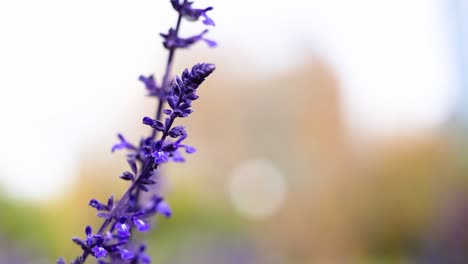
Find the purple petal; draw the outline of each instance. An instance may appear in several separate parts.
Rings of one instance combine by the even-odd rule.
[[[217,42],[214,41],[209,39],[203,38],[203,41],[211,48],[213,48],[217,47]]]
[[[142,264],[150,264],[151,262],[151,258],[147,255],[143,253],[141,253],[139,257],[140,260]]]
[[[177,163],[185,162],[185,159],[179,151],[176,151],[172,152],[172,155],[171,160],[174,162],[179,162]]]
[[[107,255],[107,251],[102,247],[95,246],[92,250],[93,254],[96,258],[106,257]]]
[[[85,231],[86,235],[89,236],[92,234],[92,230],[91,226],[86,226]]]
[[[196,148],[186,145],[184,145],[186,152],[186,153],[191,154],[196,152]]]
[[[203,19],[203,24],[210,26],[215,26],[215,22],[204,13],[203,12],[204,21]]]
[[[164,201],[160,201],[157,207],[157,211],[158,213],[163,215],[167,218],[171,217],[172,213],[171,209],[170,209],[169,205],[166,201],[162,200]]]
[[[115,226],[118,232],[119,237],[124,237],[122,238],[129,237],[131,235],[130,230],[130,228],[128,224],[124,223],[118,222]]]
[[[159,150],[152,153],[152,155],[154,158],[155,163],[158,164],[164,163],[168,161],[169,159],[167,155],[162,151]]]
[[[133,174],[127,171],[125,172],[121,175],[119,177],[124,180],[129,180],[133,181],[135,177],[134,176]]]
[[[150,228],[148,224],[142,220],[138,218],[134,217],[133,220],[134,225],[137,227],[138,231],[143,232],[145,232],[149,230]]]
[[[125,260],[129,260],[133,258],[134,258],[134,254],[130,251],[126,249],[120,249],[121,258]]]

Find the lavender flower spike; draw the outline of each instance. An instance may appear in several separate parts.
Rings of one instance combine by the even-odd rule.
[[[174,79],[170,78],[175,51],[181,48],[187,48],[199,41],[204,41],[211,47],[216,46],[215,42],[204,37],[208,30],[206,29],[199,34],[188,38],[180,37],[178,33],[181,25],[182,18],[192,21],[196,21],[202,18],[205,25],[215,26],[213,20],[205,14],[213,8],[197,9],[191,7],[193,3],[186,0],[171,0],[172,5],[178,13],[177,25],[169,30],[167,34],[161,34],[164,39],[163,44],[169,51],[166,68],[161,83],[157,83],[153,74],[148,77],[140,76],[139,80],[143,83],[149,95],[157,98],[158,106],[154,118],[146,116],[142,120],[142,124],[151,128],[151,135],[142,138],[138,144],[133,144],[122,135],[118,134],[119,142],[112,147],[112,152],[119,150],[125,150],[128,154],[126,160],[131,170],[124,172],[118,176],[130,185],[127,190],[118,201],[111,195],[106,204],[92,198],[88,204],[97,210],[97,216],[104,219],[102,224],[94,234],[90,225],[85,228],[86,238],[73,238],[72,241],[80,247],[82,253],[70,263],[75,264],[85,263],[89,256],[95,257],[100,264],[113,263],[151,263],[151,258],[145,253],[146,245],[137,242],[134,235],[137,232],[148,232],[151,228],[151,218],[159,214],[169,219],[173,214],[169,204],[159,193],[153,193],[149,201],[143,201],[140,193],[145,192],[155,192],[151,186],[159,183],[157,175],[162,165],[171,162],[184,162],[185,158],[182,153],[191,154],[195,152],[195,148],[184,143],[189,135],[184,127],[174,125],[177,118],[184,118],[193,113],[192,109],[194,101],[198,99],[197,90],[204,81],[216,69],[213,64],[205,63],[197,64],[190,69],[186,69],[180,76]],[[56,263],[63,264],[67,263],[61,258]],[[168,108],[163,108],[167,102]]]

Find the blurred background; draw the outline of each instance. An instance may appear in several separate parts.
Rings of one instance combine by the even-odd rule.
[[[142,237],[148,244],[155,263],[241,263],[270,264],[389,263],[456,264],[468,261],[468,0],[403,0],[381,1],[364,0],[254,1],[210,1],[198,0],[195,7],[215,6],[209,14],[217,23],[208,36],[219,42],[219,48],[211,50],[202,44],[176,54],[175,74],[201,61],[216,63],[217,69],[202,88],[191,118],[178,122],[188,127],[190,144],[199,150],[184,164],[171,164],[164,169],[162,189],[174,211],[173,219],[155,219],[155,231]],[[153,115],[157,102],[146,96],[143,85],[136,80],[140,74],[163,73],[166,55],[158,35],[175,23],[176,16],[168,1],[156,0],[127,1],[121,0],[18,0],[0,2],[0,118],[0,263],[52,263],[60,256],[70,259],[81,251],[69,240],[73,236],[83,236],[85,225],[98,226],[100,222],[87,204],[92,197],[103,200],[113,193],[118,198],[128,186],[117,178],[126,168],[124,153],[109,153],[119,131],[135,142],[150,132],[140,122],[143,116]],[[199,32],[203,25],[183,22],[182,33],[187,36]]]

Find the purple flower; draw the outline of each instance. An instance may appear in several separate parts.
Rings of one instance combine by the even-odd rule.
[[[214,8],[210,7],[203,9],[196,9],[192,7],[193,2],[188,1],[184,0],[183,0],[182,4],[179,0],[171,0],[174,9],[177,11],[184,17],[190,21],[196,21],[201,17],[203,17],[203,24],[211,26],[215,26],[215,24],[213,20],[206,15],[206,12],[211,10]]]
[[[121,216],[115,225],[116,230],[117,229],[118,236],[121,238],[126,238],[131,236],[130,230],[130,226],[126,223],[126,218]]]
[[[168,133],[170,137],[176,138],[180,136],[186,136],[187,134],[184,127],[182,126],[175,126],[177,127],[173,127]]]
[[[145,117],[143,119],[143,124],[147,125],[159,131],[165,131],[165,126],[161,121],[152,119],[153,118]]]
[[[85,229],[85,233],[87,237],[86,238],[86,243],[89,247],[90,246],[95,242],[93,242],[95,237],[94,236],[92,233],[92,229],[91,226],[87,226]]]
[[[157,212],[162,215],[163,215],[167,218],[168,218],[172,216],[172,212],[170,208],[168,203],[164,200],[163,200],[159,202],[157,206]]]
[[[145,254],[146,246],[145,244],[141,244],[139,250],[139,251],[136,257],[139,261],[139,263],[144,264],[150,264],[151,262],[151,258],[147,255]]]
[[[93,254],[96,258],[100,258],[105,257],[107,256],[107,252],[103,247],[95,246],[92,250]]]
[[[206,38],[203,36],[209,31],[207,29],[201,32],[200,34],[192,36],[193,37],[183,38],[178,36],[176,30],[172,28],[170,28],[168,32],[169,33],[163,34],[165,33],[160,33],[164,40],[163,43],[164,47],[168,49],[181,48],[187,48],[199,41],[203,41],[210,47],[216,47],[217,45],[218,44],[214,41]]]
[[[152,153],[153,158],[154,156],[154,162],[157,164],[159,164],[163,163],[168,162],[169,158],[167,154],[164,152],[160,150],[157,150]]]
[[[132,252],[126,249],[121,249],[119,250],[121,258],[125,260],[129,260],[134,258],[135,256]]]
[[[169,50],[167,65],[161,82],[158,84],[154,75],[140,76],[139,80],[144,84],[149,96],[157,97],[158,107],[155,115],[151,117],[144,117],[142,123],[152,128],[151,135],[141,138],[139,145],[135,145],[126,140],[122,134],[118,134],[119,142],[111,147],[112,152],[119,150],[127,150],[127,160],[130,170],[122,173],[119,178],[129,182],[128,190],[116,201],[112,195],[108,200],[106,204],[94,199],[89,200],[89,205],[98,211],[97,216],[104,219],[96,234],[89,225],[85,229],[86,238],[72,238],[73,242],[82,248],[82,253],[71,262],[75,264],[83,264],[89,255],[95,257],[99,264],[118,263],[151,263],[151,258],[145,253],[146,245],[142,244],[137,248],[132,230],[146,232],[150,230],[150,218],[159,214],[167,218],[172,217],[172,210],[164,198],[157,194],[157,188],[150,187],[158,183],[156,175],[159,174],[160,166],[169,161],[178,162],[185,161],[182,150],[189,154],[195,152],[195,148],[182,143],[188,136],[187,132],[183,126],[173,124],[177,118],[184,118],[193,113],[193,102],[198,99],[197,90],[204,81],[215,69],[215,65],[206,63],[197,64],[190,69],[186,69],[180,76],[172,79],[171,75],[174,53],[178,48],[187,48],[200,41],[204,42],[211,47],[216,46],[216,42],[206,38],[207,28],[199,34],[185,38],[178,36],[182,18],[191,21],[201,20],[205,25],[214,26],[214,21],[206,15],[213,7],[208,7],[203,9],[193,8],[193,2],[186,0],[171,0],[172,5],[179,14],[178,22],[175,28],[170,28],[167,34],[162,34],[164,47]],[[148,205],[144,200],[145,196],[141,195],[142,191],[153,193]],[[60,264],[66,263],[62,258],[56,262]],[[166,102],[168,107],[164,109]]]
[[[196,151],[197,150],[193,147],[186,145],[181,145],[181,147],[184,147],[186,152],[186,153],[191,154],[195,153]]]
[[[169,119],[165,119],[167,123],[171,123],[175,118],[180,117],[186,117],[194,112],[191,108],[192,102],[198,98],[196,95],[196,90],[199,86],[205,79],[208,76],[215,70],[215,66],[212,64],[203,63],[194,65],[191,70],[185,69],[181,76],[176,78],[172,85],[172,94],[167,97],[167,101],[172,111]]]
[[[141,232],[145,232],[149,230],[150,228],[148,224],[142,220],[134,216],[132,219],[133,224],[137,227],[137,230]]]
[[[198,87],[215,69],[215,65],[207,63],[200,63],[193,66],[191,70],[185,69],[180,78],[176,78],[176,81],[173,82],[173,87],[174,91],[178,91],[182,92],[182,91],[186,93],[186,98],[188,98],[189,92],[194,92]],[[195,100],[194,98],[190,100]]]
[[[113,153],[116,149],[117,150],[125,149],[136,150],[136,147],[131,144],[124,138],[122,134],[118,134],[118,139],[119,137],[120,142],[114,145],[111,150]]]
[[[160,86],[158,86],[155,79],[153,75],[146,77],[142,75],[142,76],[139,77],[139,81],[143,82],[143,84],[144,84],[149,96],[161,97],[163,96],[163,92]]]
[[[99,211],[107,211],[109,208],[105,205],[101,203],[95,199],[91,199],[93,200],[90,200],[89,205],[90,206],[98,210]]]
[[[185,162],[185,158],[182,155],[179,150],[176,150],[171,153],[171,159],[173,162],[180,163]]]
[[[127,171],[125,172],[121,175],[120,176],[121,179],[125,180],[129,180],[133,181],[135,178],[135,176],[131,173]]]

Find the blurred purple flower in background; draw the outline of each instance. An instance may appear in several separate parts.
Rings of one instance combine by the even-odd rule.
[[[437,217],[432,230],[424,239],[421,259],[419,263],[424,264],[437,264],[441,263],[460,264],[467,263],[468,257],[468,199],[468,194],[465,192],[459,193],[455,192],[453,196],[448,199],[448,202],[444,203]]]
[[[16,245],[12,244],[12,241],[5,237],[0,236],[0,263],[18,264],[31,263],[47,263],[46,259],[41,259],[39,256],[31,254],[31,250],[21,248]]]

